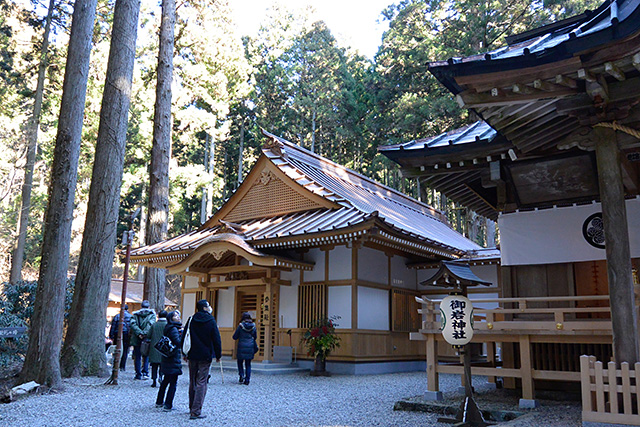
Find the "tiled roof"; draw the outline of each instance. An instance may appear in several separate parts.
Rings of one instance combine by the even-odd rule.
[[[454,230],[443,221],[443,215],[438,211],[416,200],[302,148],[288,141],[265,132],[269,136],[282,144],[282,150],[264,150],[265,154],[285,173],[301,173],[321,187],[318,194],[325,193],[365,214],[377,213],[380,219],[399,230],[420,239],[424,239],[442,246],[454,248],[463,252],[481,249],[481,247]]]
[[[223,232],[227,236],[235,236],[238,245],[258,248],[269,246],[263,242],[297,236],[301,242],[305,236],[338,230],[347,230],[375,217],[391,228],[411,239],[422,241],[425,245],[458,254],[479,250],[480,246],[453,230],[444,220],[443,215],[438,211],[401,193],[308,151],[285,140],[265,132],[278,146],[263,149],[264,155],[293,181],[315,194],[333,202],[342,207],[338,209],[318,209],[265,218],[248,220],[232,223],[220,220],[223,225],[209,226],[151,245],[135,249],[130,253],[133,257],[182,252],[187,253],[218,238]]]
[[[475,123],[431,137],[423,138],[404,143],[379,147],[378,150],[382,152],[400,150],[414,150],[428,148],[437,148],[446,146],[467,144],[482,141],[492,141],[496,135],[496,132],[490,125],[483,121],[477,121]]]

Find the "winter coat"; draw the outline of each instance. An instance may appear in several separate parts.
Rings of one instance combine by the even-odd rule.
[[[252,360],[254,357],[254,343],[257,338],[257,333],[255,324],[250,320],[245,320],[239,324],[233,336],[233,339],[238,341],[237,346],[237,359],[246,360]]]
[[[154,363],[161,364],[162,354],[155,348],[155,344],[160,340],[164,333],[164,330],[167,324],[166,318],[159,318],[157,322],[152,325],[149,336],[150,342],[149,362]]]
[[[120,313],[117,313],[113,318],[111,324],[109,335],[110,338],[115,341],[118,329],[118,325],[120,317]],[[123,324],[123,335],[129,334],[130,323],[132,316],[129,312],[125,310],[124,313],[124,318],[125,320]]]
[[[147,308],[143,308],[133,313],[130,323],[130,343],[132,346],[136,346],[140,344],[139,334],[148,337],[151,327],[156,320],[156,315],[154,310]]]
[[[189,360],[200,361],[206,361],[211,362],[213,358],[220,359],[222,355],[221,352],[221,339],[217,324],[213,316],[205,311],[199,311],[192,316],[189,320],[182,337],[186,336],[186,328],[188,326],[190,329],[191,348],[187,356]]]
[[[163,332],[163,335],[168,337],[176,347],[176,349],[170,357],[162,356],[161,359],[161,369],[163,374],[176,375],[182,375],[181,344],[181,334],[180,329],[182,328],[182,324],[177,322],[167,322]]]

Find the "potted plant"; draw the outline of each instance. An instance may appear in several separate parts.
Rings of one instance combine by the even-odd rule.
[[[327,318],[325,317],[316,321],[303,335],[301,341],[305,346],[307,350],[307,354],[315,358],[313,370],[311,372],[311,376],[327,375],[326,366],[326,358],[331,352],[340,346],[340,338],[336,335],[335,328],[338,325],[334,322],[338,317]]]

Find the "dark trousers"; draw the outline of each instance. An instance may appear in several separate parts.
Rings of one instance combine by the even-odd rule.
[[[122,338],[123,342],[121,358],[119,367],[121,371],[125,371],[126,369],[126,363],[128,356],[130,344],[130,338],[128,333],[123,333]]]
[[[239,359],[238,357],[237,362],[239,376],[247,382],[249,382],[251,375],[251,359]]]
[[[161,367],[160,363],[151,363],[152,372],[151,375],[152,380],[156,380],[158,377],[159,381],[162,381],[162,376],[163,376]]]
[[[134,346],[133,354],[135,370],[136,374],[136,379],[142,375],[148,376],[149,372],[149,363],[148,356],[142,356],[141,351],[141,346],[139,342],[138,345]]]
[[[211,361],[199,361],[189,360],[189,407],[191,416],[200,416],[207,390],[207,382]]]
[[[163,405],[165,409],[172,409],[173,401],[176,391],[178,376],[178,374],[165,374],[159,389],[156,401],[156,405]],[[164,395],[166,390],[166,396]]]

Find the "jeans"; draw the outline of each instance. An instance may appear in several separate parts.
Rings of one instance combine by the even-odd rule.
[[[134,346],[133,354],[135,370],[136,374],[136,378],[138,378],[142,375],[148,376],[149,372],[149,363],[148,356],[142,356],[141,351],[141,346],[139,342],[138,345]]]
[[[157,379],[160,381],[162,381],[163,376],[162,372],[161,365],[160,363],[151,363],[152,372],[151,375],[152,380],[156,380]]]
[[[156,405],[163,405],[165,409],[172,409],[173,401],[176,391],[178,376],[178,374],[165,374],[162,382],[159,389],[156,401]],[[165,389],[166,391],[166,398],[165,395]]]
[[[122,339],[123,344],[122,349],[122,353],[119,367],[121,371],[125,371],[126,369],[126,363],[128,356],[130,344],[130,338],[128,333],[123,332]]]
[[[244,379],[245,382],[249,382],[251,375],[251,359],[237,359],[237,364],[238,368],[239,376]],[[243,367],[243,363],[244,365],[244,370]]]
[[[200,416],[207,390],[207,383],[211,361],[199,361],[189,360],[189,400],[190,416]]]

